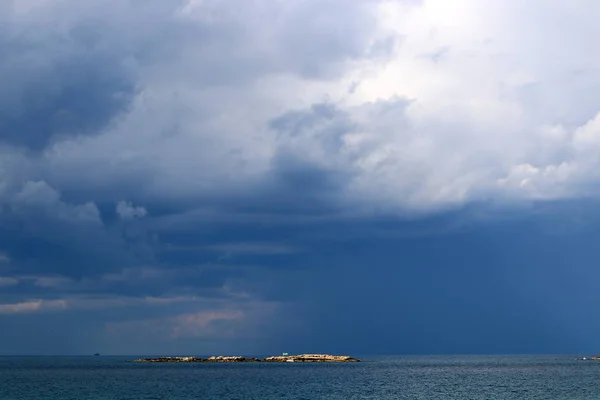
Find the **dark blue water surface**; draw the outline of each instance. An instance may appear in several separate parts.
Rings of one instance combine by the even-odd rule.
[[[101,357],[0,357],[0,399],[28,400],[47,399],[132,399],[305,399],[549,399],[600,399],[600,362],[576,360],[574,356],[451,356],[409,357],[365,357],[364,362],[352,364],[145,364],[131,363],[132,357]]]

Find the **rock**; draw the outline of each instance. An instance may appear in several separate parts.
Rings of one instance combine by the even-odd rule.
[[[338,356],[323,354],[301,354],[303,355],[287,356],[275,356],[264,359],[265,362],[357,362],[360,360],[347,356]]]

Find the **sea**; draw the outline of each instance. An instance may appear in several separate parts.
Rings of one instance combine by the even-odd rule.
[[[129,400],[206,399],[296,399],[300,400],[395,399],[545,399],[600,400],[600,362],[578,360],[576,356],[533,356],[394,356],[362,357],[362,362],[342,364],[261,363],[219,364],[201,363],[197,364],[137,363],[131,361],[137,357],[88,356],[66,357],[0,357],[0,400],[36,400],[40,399],[89,400],[112,399]]]

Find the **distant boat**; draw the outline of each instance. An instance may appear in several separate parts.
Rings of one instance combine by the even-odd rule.
[[[95,353],[94,356],[100,356],[100,354],[99,353]]]

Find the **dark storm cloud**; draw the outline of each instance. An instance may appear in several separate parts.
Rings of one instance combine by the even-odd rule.
[[[109,57],[93,54],[70,55],[64,60],[58,60],[46,70],[27,79],[9,96],[4,96],[0,114],[0,140],[6,143],[35,150],[42,149],[55,139],[84,134],[97,134],[110,123],[113,118],[126,111],[134,92],[134,87],[125,70]],[[22,77],[23,71],[28,66],[13,65],[14,72],[2,75],[13,81],[7,85],[14,84],[13,76]],[[14,50],[8,49],[3,57],[6,63],[19,56],[14,54]],[[28,57],[23,54],[24,64]]]
[[[61,30],[53,27],[43,34],[39,30],[44,28],[15,17],[4,16],[5,27],[0,31],[0,73],[4,79],[0,92],[0,140],[5,143],[39,151],[55,140],[75,135],[98,134],[117,116],[125,112],[135,93],[135,82],[124,55],[118,49],[107,48],[103,36],[103,26],[93,26],[79,21]]]
[[[136,245],[135,238],[126,237],[126,232],[120,229],[113,230],[105,225],[98,209],[92,201],[82,204],[70,204],[62,200],[59,193],[43,181],[29,181],[9,198],[5,204],[0,222],[0,247],[11,259],[6,264],[24,274],[55,273],[70,277],[96,276],[111,270],[151,259],[151,251],[142,246]]]

